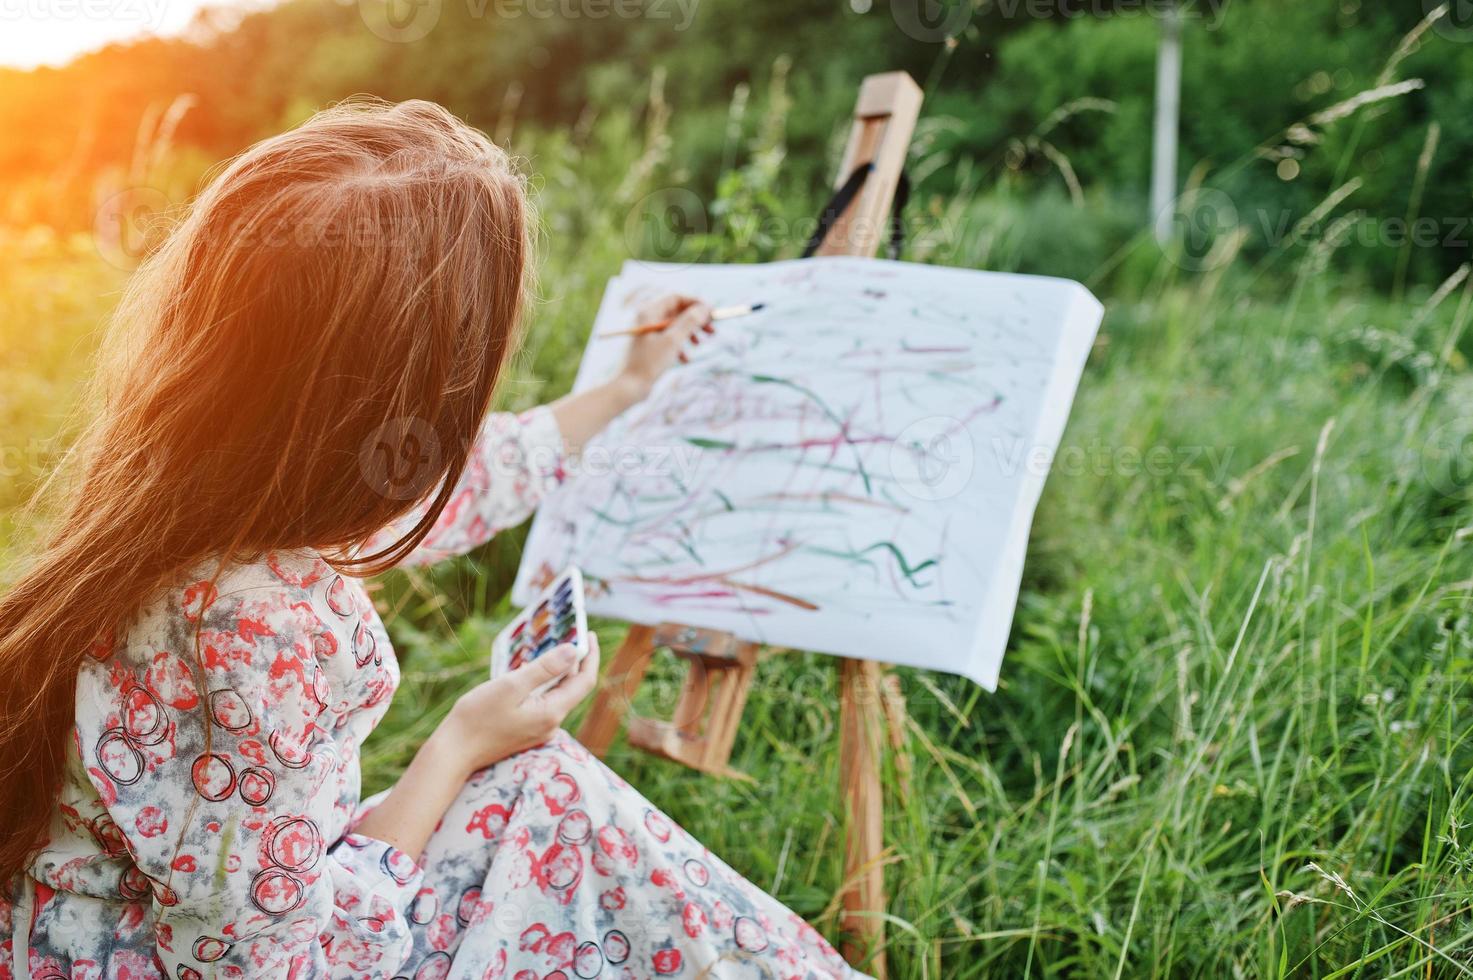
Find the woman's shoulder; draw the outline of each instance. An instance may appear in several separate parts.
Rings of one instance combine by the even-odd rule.
[[[77,727],[83,753],[99,738],[95,751],[103,771],[115,776],[109,762],[121,767],[121,777],[138,774],[158,753],[172,757],[178,729],[197,727],[202,707],[215,727],[244,737],[269,734],[272,750],[285,759],[303,755],[317,725],[334,724],[366,705],[385,705],[398,679],[387,656],[380,667],[371,654],[385,652],[388,643],[364,625],[372,606],[360,582],[340,575],[316,554],[276,554],[217,570],[213,565],[188,571],[153,596],[115,645],[83,663],[76,691]],[[355,671],[360,636],[372,669]]]
[[[97,661],[123,667],[148,666],[164,659],[185,657],[208,670],[228,672],[270,667],[284,653],[310,657],[334,653],[346,612],[357,611],[357,591],[317,554],[309,552],[276,553],[219,567],[212,560],[184,570],[152,594],[110,648],[97,649]]]
[[[363,699],[339,668],[352,637],[353,623],[333,613],[333,603],[351,602],[355,611],[363,589],[313,554],[270,555],[218,569],[213,563],[181,574],[151,597],[113,648],[84,663],[77,682],[76,739],[84,770],[102,802],[111,806],[131,787],[167,786],[188,778],[205,800],[223,800],[248,768],[279,765],[296,773],[314,763],[313,746]],[[336,765],[337,754],[329,751],[314,764]],[[314,779],[330,779],[330,771],[310,770]]]

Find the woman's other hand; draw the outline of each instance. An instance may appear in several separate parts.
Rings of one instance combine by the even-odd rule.
[[[559,646],[531,663],[480,684],[461,696],[432,738],[440,742],[440,749],[459,761],[458,766],[466,775],[547,741],[571,711],[593,690],[597,680],[600,655],[597,637],[590,632],[588,657],[574,670],[575,650],[570,646]],[[560,677],[560,683],[541,694],[534,693],[545,684]]]
[[[641,400],[646,396],[660,376],[678,361],[686,360],[686,346],[698,344],[703,337],[714,332],[709,305],[692,297],[678,294],[669,294],[642,305],[635,314],[635,325],[674,320],[666,329],[632,336],[621,376]]]

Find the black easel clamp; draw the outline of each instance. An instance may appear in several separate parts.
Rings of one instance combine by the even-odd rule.
[[[806,245],[801,257],[808,258],[814,255],[838,220],[859,193],[870,174],[876,169],[873,163],[865,163],[854,170],[834,194],[820,213],[818,224],[812,236]],[[910,181],[903,171],[898,178],[890,213],[890,235],[887,248],[888,257],[893,260],[899,259],[903,247],[905,236],[903,213],[910,195]]]

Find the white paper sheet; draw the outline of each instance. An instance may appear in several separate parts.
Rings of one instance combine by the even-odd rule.
[[[1103,312],[1084,287],[1066,280],[845,258],[819,258],[762,265],[684,266],[630,262],[608,287],[574,387],[580,391],[609,377],[621,365],[627,339],[598,339],[601,332],[631,326],[640,301],[669,290],[699,296],[716,306],[763,301],[765,310],[723,323],[695,349],[690,363],[666,373],[649,399],[620,416],[572,463],[570,480],[540,506],[512,595],[520,603],[567,563],[583,568],[591,613],[642,623],[674,622],[722,630],[765,643],[952,672],[994,689],[1016,599],[1032,515]]]

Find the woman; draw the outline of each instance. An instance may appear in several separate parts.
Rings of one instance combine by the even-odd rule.
[[[361,582],[366,574],[464,552],[525,517],[562,476],[564,457],[645,393],[709,323],[706,306],[673,296],[647,316],[679,315],[673,328],[638,340],[615,381],[518,417],[487,413],[496,381],[515,346],[532,226],[522,182],[500,150],[433,104],[341,106],[248,151],[225,169],[128,288],[100,376],[97,417],[77,447],[80,480],[63,505],[54,535],[0,605],[0,870],[10,882],[10,905],[0,907],[3,966],[13,977],[442,977],[851,976],[812,928],[710,855],[556,727],[595,684],[598,649],[575,670],[566,649],[463,694],[394,787],[374,801],[359,801],[359,749],[387,708],[399,677],[389,638]]]

